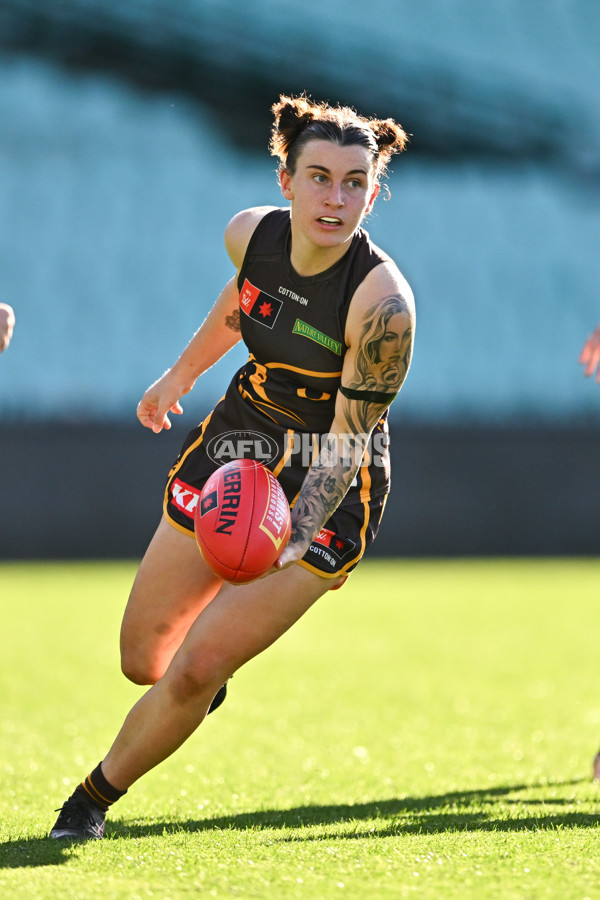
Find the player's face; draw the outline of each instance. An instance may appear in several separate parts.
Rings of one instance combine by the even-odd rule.
[[[306,144],[299,155],[294,175],[281,171],[281,186],[284,197],[291,201],[293,227],[300,230],[306,238],[320,247],[336,247],[350,240],[361,221],[371,208],[379,189],[374,180],[372,156],[365,147],[358,145],[341,147],[327,140],[315,139]]]

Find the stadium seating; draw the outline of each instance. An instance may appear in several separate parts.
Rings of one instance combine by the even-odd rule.
[[[100,8],[89,0],[42,5],[24,0],[2,0],[0,7],[0,173],[2,298],[16,306],[18,322],[12,347],[0,360],[0,417],[129,420],[143,388],[172,362],[231,273],[221,238],[227,219],[242,206],[280,202],[273,160],[267,156],[268,106],[284,88],[354,103],[365,112],[394,115],[413,135],[411,150],[392,167],[390,201],[379,199],[368,227],[375,241],[397,260],[414,289],[419,307],[414,369],[392,415],[413,420],[566,422],[598,410],[598,391],[583,382],[577,359],[584,338],[600,319],[598,298],[600,210],[592,198],[598,184],[598,15],[593,4],[511,0],[494,6],[470,0],[375,3],[368,17],[357,0],[324,4],[309,0],[293,11],[271,0],[210,3],[107,0]],[[231,361],[208,372],[202,397],[188,401],[199,414],[222,392],[225,375],[243,354],[236,350]]]

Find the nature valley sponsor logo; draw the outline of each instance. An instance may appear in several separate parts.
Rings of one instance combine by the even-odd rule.
[[[329,349],[338,356],[342,355],[342,344],[319,331],[315,328],[299,319],[296,319],[293,329],[293,333],[302,335]]]

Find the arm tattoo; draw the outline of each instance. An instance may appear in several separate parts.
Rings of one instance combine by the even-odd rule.
[[[407,327],[406,316],[410,317],[410,312],[407,302],[399,295],[392,295],[374,307],[364,322],[356,359],[355,373],[349,385],[350,388],[397,392],[405,378],[408,368],[412,346],[412,327]]]
[[[240,313],[239,308],[235,308],[231,314],[225,317],[225,323],[226,327],[235,332],[240,332],[241,328],[240,323]]]
[[[292,543],[308,544],[333,513],[347,492],[361,464],[372,430],[400,389],[408,371],[412,353],[413,319],[411,307],[400,294],[395,294],[373,305],[364,319],[353,371],[346,386],[349,390],[351,397],[340,392],[338,399],[338,428],[344,433],[331,433],[326,436],[320,453],[307,474],[292,513],[293,521]],[[340,407],[343,419],[339,418]]]
[[[291,542],[308,544],[333,513],[345,495],[357,470],[364,451],[366,435],[345,435],[342,442],[337,435],[330,434],[325,437],[320,454],[305,477],[300,494],[293,510],[293,528]]]
[[[378,397],[375,401],[367,393],[364,400],[345,398],[344,409],[349,423],[354,431],[370,431],[379,417],[392,401],[404,382],[411,361],[413,332],[411,311],[408,304],[400,294],[390,296],[373,306],[364,321],[355,362],[355,368],[346,387],[357,392],[365,391],[389,395],[387,401]]]

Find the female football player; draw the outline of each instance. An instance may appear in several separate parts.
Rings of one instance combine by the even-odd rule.
[[[167,479],[163,517],[139,568],[124,616],[121,635],[122,669],[133,682],[152,686],[133,707],[106,756],[65,803],[50,836],[57,838],[102,838],[106,811],[133,783],[176,750],[224,697],[228,679],[245,663],[270,646],[328,590],[340,586],[376,536],[389,487],[387,410],[407,376],[413,346],[414,312],[412,293],[393,260],[372,243],[360,224],[373,207],[390,157],[405,146],[407,135],[393,120],[366,119],[350,109],[312,102],[308,97],[281,97],[275,107],[270,150],[280,160],[279,181],[287,206],[250,208],[235,215],[225,230],[225,244],[236,272],[175,364],[146,391],[136,411],[141,424],[157,433],[171,427],[169,415],[183,413],[180,401],[201,375],[242,338],[251,354],[212,413],[190,433]],[[194,539],[194,512],[202,486],[217,464],[212,457],[224,434],[230,447],[237,433],[244,448],[251,434],[267,435],[276,451],[268,465],[282,484],[292,508],[292,536],[267,576],[241,587],[222,582],[206,564]]]

